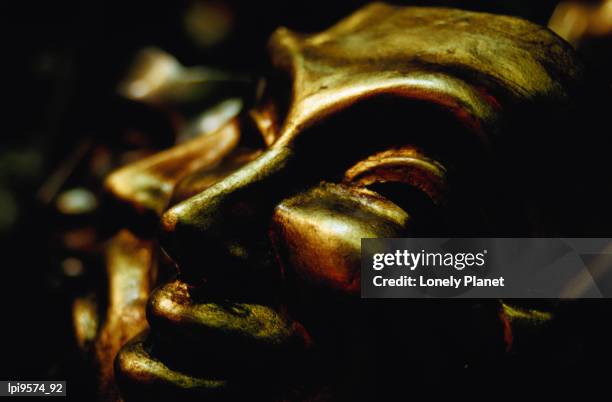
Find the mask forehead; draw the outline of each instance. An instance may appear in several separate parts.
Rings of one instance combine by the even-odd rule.
[[[286,116],[276,135],[280,144],[288,143],[305,128],[333,113],[363,99],[384,93],[438,104],[450,111],[464,124],[475,131],[486,132],[493,130],[505,105],[539,101],[565,102],[581,76],[581,67],[576,62],[571,48],[549,30],[517,18],[442,8],[396,7],[380,3],[375,3],[358,11],[329,29],[317,34],[303,36],[281,27],[274,33],[269,44],[273,66],[291,75],[292,83],[292,96]]]

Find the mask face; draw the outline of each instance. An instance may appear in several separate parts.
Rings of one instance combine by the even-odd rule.
[[[147,319],[150,329],[124,346],[115,359],[115,372],[126,400],[133,398],[234,398],[251,393],[298,400],[320,394],[331,400],[349,377],[354,355],[338,345],[349,345],[365,308],[359,301],[360,277],[360,242],[362,238],[425,235],[486,234],[496,230],[528,234],[532,223],[526,217],[527,204],[498,179],[509,172],[499,167],[507,137],[522,138],[531,126],[522,120],[525,107],[545,113],[566,107],[582,75],[569,47],[550,32],[520,19],[441,8],[395,7],[377,3],[361,9],[321,34],[301,35],[280,27],[268,42],[274,71],[263,83],[255,105],[214,132],[196,138],[116,171],[107,179],[106,188],[117,201],[130,207],[133,215],[161,223],[160,246],[178,268],[178,278],[162,284],[147,299]],[[481,318],[491,322],[492,349],[504,348],[504,329],[498,304],[491,303]],[[431,316],[442,310],[414,303],[415,317]],[[134,314],[119,325],[144,328],[142,315]],[[110,357],[100,353],[101,366],[109,367]],[[144,278],[124,286],[141,289]]]

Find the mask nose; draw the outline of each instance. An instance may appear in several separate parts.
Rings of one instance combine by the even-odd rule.
[[[240,168],[200,193],[179,203],[163,214],[161,223],[162,227],[161,244],[163,249],[177,264],[180,276],[189,283],[200,283],[204,280],[217,279],[246,280],[250,277],[257,276],[270,265],[272,260],[268,242],[267,229],[275,202],[281,199],[287,189],[282,183],[286,183],[287,169],[293,151],[287,147],[270,148],[258,158]]]

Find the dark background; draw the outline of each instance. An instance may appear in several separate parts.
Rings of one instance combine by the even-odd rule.
[[[50,239],[58,224],[57,218],[37,195],[50,174],[68,157],[85,137],[112,139],[127,117],[115,94],[115,88],[135,53],[144,46],[155,45],[174,55],[185,65],[201,64],[256,76],[266,67],[265,43],[270,33],[281,24],[298,31],[311,32],[323,29],[367,2],[359,1],[309,1],[305,2],[235,1],[225,2],[233,15],[233,27],[226,39],[211,47],[198,46],[183,29],[183,15],[193,1],[158,2],[108,1],[87,1],[74,2],[3,2],[1,7],[2,23],[2,77],[3,115],[0,139],[0,237],[2,265],[0,288],[2,295],[2,320],[1,379],[64,379],[76,356],[70,316],[70,306],[80,283],[64,275],[59,266],[57,253]],[[521,16],[546,25],[557,0],[482,1],[428,1],[394,2],[400,4],[441,4]],[[604,62],[586,51],[584,55],[602,68]],[[584,311],[596,315],[598,309]]]

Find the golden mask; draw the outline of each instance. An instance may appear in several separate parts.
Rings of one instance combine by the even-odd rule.
[[[81,345],[94,345],[103,397],[131,400],[337,400],[356,399],[357,388],[348,385],[359,363],[353,341],[365,337],[362,319],[377,307],[359,302],[360,238],[439,234],[528,234],[546,229],[547,219],[533,220],[533,210],[551,209],[535,182],[553,168],[527,153],[525,142],[552,121],[550,117],[570,110],[582,84],[582,69],[569,45],[546,29],[517,18],[441,8],[396,7],[376,2],[358,11],[321,33],[304,35],[280,27],[268,41],[273,71],[261,81],[256,102],[223,126],[115,171],[105,181],[109,195],[128,212],[119,224],[125,227],[106,247],[110,306],[99,324],[92,306],[86,299],[75,303],[75,325]],[[543,323],[550,314],[491,301],[478,310],[489,329],[481,332],[481,353],[491,356],[505,353],[510,346],[515,322]],[[470,314],[464,305],[410,303],[394,305],[404,324],[441,316],[456,325]],[[172,264],[178,276],[165,281],[157,272]],[[146,228],[159,226],[158,236],[134,229],[136,222],[147,222]],[[156,83],[155,95],[164,90]]]

